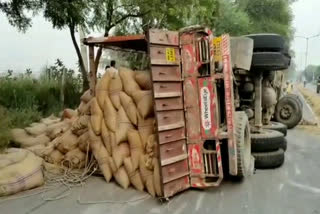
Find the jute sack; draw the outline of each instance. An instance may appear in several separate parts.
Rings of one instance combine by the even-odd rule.
[[[78,116],[78,111],[76,110],[70,109],[66,108],[68,109],[64,109],[63,114],[63,119],[67,119],[66,118],[70,119],[74,117]]]
[[[46,149],[46,145],[44,144],[41,144],[33,146],[24,148],[31,152],[35,154],[37,156],[43,158],[44,156],[44,152]]]
[[[71,120],[65,120],[58,123],[50,125],[47,128],[46,134],[51,138],[49,139],[54,139],[61,135],[69,129],[72,123],[71,124]]]
[[[120,144],[114,148],[112,156],[116,167],[118,169],[123,165],[123,161],[125,158],[130,156],[130,149],[128,143],[122,143]]]
[[[119,144],[119,143],[128,141],[128,132],[130,129],[134,129],[134,127],[126,114],[123,108],[124,107],[121,107],[118,112],[117,115],[117,119],[118,119],[117,123],[116,138],[116,143]]]
[[[138,129],[141,139],[143,146],[144,151],[147,143],[147,141],[149,136],[154,133],[155,129],[155,120],[154,118],[150,118],[144,119],[139,116],[138,125]]]
[[[120,68],[119,69],[119,74],[122,81],[122,84],[125,92],[130,96],[132,96],[132,93],[135,91],[140,90],[140,88],[138,84],[136,83],[134,75],[135,75],[133,71],[132,70],[127,68],[122,67]]]
[[[71,130],[75,135],[79,130],[84,129],[88,127],[88,123],[90,120],[90,116],[86,115],[84,115],[79,117],[72,123],[71,128]]]
[[[133,186],[138,190],[143,191],[144,187],[139,171],[139,170],[133,168],[132,162],[130,157],[128,157],[124,159],[124,165],[130,181]]]
[[[117,112],[110,100],[110,99],[107,95],[105,98],[104,109],[103,107],[104,120],[107,127],[107,128],[113,132],[116,132],[117,128]]]
[[[101,134],[103,141],[104,145],[109,153],[110,154],[112,154],[111,141],[110,137],[110,133],[108,129],[105,124],[104,119],[102,122]]]
[[[78,138],[78,148],[82,151],[86,153],[88,149],[89,131],[88,133],[88,131],[84,133]]]
[[[154,197],[155,197],[155,191],[154,184],[153,171],[152,171],[148,169],[147,168],[145,164],[145,156],[141,155],[143,156],[140,156],[139,167],[140,173],[142,180],[144,183],[148,192]]]
[[[118,111],[120,107],[121,107],[119,94],[123,89],[122,81],[121,80],[119,74],[116,73],[111,79],[109,85],[109,96],[111,101],[113,105]]]
[[[121,104],[125,111],[127,115],[131,122],[132,123],[135,125],[137,125],[138,121],[138,112],[135,104],[131,97],[126,94],[127,93],[121,92],[120,93],[120,98]]]
[[[160,164],[158,159],[156,158],[154,158],[153,161],[154,169],[153,173],[154,185],[155,191],[157,196],[162,196],[161,182],[160,171]]]
[[[139,85],[141,89],[146,90],[152,90],[152,85],[151,72],[149,71],[135,71],[135,79],[138,84]]]
[[[78,144],[78,137],[71,132],[71,130],[69,130],[63,134],[60,138],[59,141],[59,145],[57,147],[58,150],[64,154],[65,154],[70,151],[76,148],[77,148]]]
[[[112,77],[110,72],[105,72],[101,79],[98,81],[96,87],[95,92],[96,92],[95,96],[101,109],[103,109],[105,100],[108,95],[108,91],[111,78]]]
[[[96,98],[93,98],[91,104],[91,117],[90,115],[91,124],[92,128],[96,135],[100,135],[101,133],[101,125],[103,118],[103,113],[99,106],[97,101]]]
[[[80,100],[84,102],[84,103],[88,103],[92,98],[92,96],[90,92],[90,89],[88,89],[88,90],[84,92],[84,93],[80,98]]]
[[[25,128],[26,132],[31,135],[36,136],[43,134],[45,134],[47,129],[47,125],[42,123],[38,123],[40,124],[34,125],[35,126]]]
[[[83,152],[78,148],[72,150],[65,154],[64,161],[64,165],[70,168],[75,169],[80,169],[84,167],[85,166],[85,162],[86,154]]]
[[[157,147],[156,136],[153,134],[149,136],[148,139],[146,146],[146,154],[147,154],[151,157],[158,157],[158,151]]]
[[[137,107],[138,111],[143,118],[147,118],[149,116],[153,115],[153,110],[154,112],[153,105],[153,101],[152,92],[151,90],[147,91],[138,90],[132,93],[133,100],[134,100]]]
[[[53,116],[55,115],[50,115],[49,117],[41,119],[40,122],[48,126],[49,125],[54,124],[60,122],[61,119],[57,117]]]
[[[15,142],[19,144],[20,144],[21,148],[28,147],[40,144],[45,144],[49,142],[51,140],[44,134],[40,135],[36,137],[31,137],[33,136],[28,135],[24,129],[13,129],[11,130],[12,140]]]
[[[4,196],[13,194],[22,191],[27,190],[39,186],[41,186],[44,182],[42,170],[42,159],[37,157],[31,152],[27,152],[26,157],[21,160],[1,169],[0,170],[0,196]],[[13,150],[10,149],[6,151],[10,153],[20,152],[18,148]],[[2,156],[2,160],[6,158]]]
[[[64,155],[58,150],[54,150],[47,156],[45,156],[45,160],[50,163],[53,164],[60,165],[63,159],[64,159]]]
[[[112,172],[110,168],[108,158],[109,160],[110,155],[107,150],[104,146],[103,144],[100,136],[96,136],[89,124],[89,142],[91,150],[94,156],[98,163],[99,167],[103,174],[107,182],[111,182],[110,181],[112,177]]]
[[[139,165],[139,160],[141,155],[143,155],[143,149],[141,139],[138,131],[133,129],[132,129],[128,131],[128,140],[130,147],[131,158],[133,170],[134,170],[138,169]]]
[[[89,115],[91,114],[90,109],[91,104],[91,100],[87,103],[81,102],[78,108],[78,111],[80,115]]]
[[[28,153],[28,151],[23,149],[18,149],[10,148],[12,149],[7,149],[2,155],[0,152],[0,171],[3,167],[4,168],[13,164],[19,163],[20,162],[24,159],[25,159]]]
[[[109,163],[114,177],[116,181],[122,188],[127,189],[129,187],[130,183],[128,175],[126,171],[122,165],[120,168],[118,168],[116,167],[114,162],[112,158],[110,156],[109,161]]]

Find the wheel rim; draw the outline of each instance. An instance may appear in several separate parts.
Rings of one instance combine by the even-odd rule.
[[[293,110],[293,109],[290,105],[287,105],[283,106],[280,112],[280,115],[282,119],[289,119],[291,117]]]

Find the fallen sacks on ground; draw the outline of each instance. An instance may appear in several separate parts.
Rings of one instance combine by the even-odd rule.
[[[37,136],[46,132],[47,128],[47,125],[43,123],[37,123],[37,124],[30,127],[25,128],[26,132],[31,135],[36,136]]]
[[[65,154],[64,159],[63,165],[64,163],[64,165],[73,169],[80,169],[84,167],[85,165],[86,154],[83,152],[78,148],[72,150]]]
[[[133,124],[136,125],[138,124],[138,112],[135,104],[132,98],[129,96],[124,92],[120,92],[120,98],[121,104],[123,107],[128,117]]]
[[[101,131],[101,125],[103,118],[103,113],[99,106],[98,102],[97,102],[96,98],[93,98],[91,102],[91,117],[90,115],[91,124],[92,128],[96,135],[100,135]]]
[[[34,146],[40,144],[45,144],[51,141],[50,140],[45,134],[38,135],[40,136],[35,137],[28,135],[26,131],[23,129],[12,129],[11,131],[12,137],[14,142],[19,144],[22,147],[29,147]]]
[[[76,148],[77,148],[78,144],[78,137],[71,132],[71,130],[69,130],[66,132],[60,137],[58,146],[57,147],[58,150],[64,154],[65,154],[70,151]]]
[[[26,190],[40,186],[44,183],[44,180],[42,170],[42,159],[36,156],[31,152],[21,149],[15,149],[11,148],[6,150],[3,154],[0,154],[0,158],[1,162],[4,161],[8,163],[4,166],[0,168],[0,196],[5,196],[13,194],[21,191]],[[7,161],[5,160],[11,160],[11,162]],[[16,158],[12,157],[15,156]]]
[[[87,103],[91,100],[92,96],[90,92],[90,89],[89,89],[86,91],[85,92],[80,98],[80,100],[84,102],[85,103]]]
[[[121,107],[118,112],[117,115],[117,122],[116,139],[116,143],[118,144],[122,142],[127,142],[128,140],[128,132],[130,129],[134,129],[134,127],[133,125],[126,114],[123,108],[124,107]]]

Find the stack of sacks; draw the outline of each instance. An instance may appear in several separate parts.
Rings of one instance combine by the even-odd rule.
[[[141,191],[146,190],[153,196],[161,196],[160,171],[157,151],[156,147],[154,110],[153,109],[152,83],[150,73],[145,71],[135,71],[125,68],[120,68],[118,74],[112,74],[107,70],[99,82],[98,80],[95,90],[95,96],[92,96],[89,90],[84,93],[81,97],[81,102],[77,110],[68,109],[64,110],[62,120],[51,117],[41,120],[41,122],[24,129],[17,129],[13,130],[16,142],[21,144],[25,148],[30,150],[46,160],[49,164],[62,165],[75,169],[82,169],[85,165],[86,156],[89,152],[93,154],[106,181],[108,182],[113,178],[122,187],[126,189],[131,185]]]
[[[107,182],[113,177],[116,182],[122,187],[126,189],[131,185],[141,191],[146,190],[153,196],[161,196],[160,172],[156,148],[155,135],[155,121],[153,115],[153,98],[151,89],[152,85],[150,73],[144,71],[140,72],[135,72],[126,68],[119,68],[119,74],[112,75],[106,71],[102,78],[97,84],[95,91],[96,97],[91,100],[91,118],[89,126],[89,139],[91,151],[99,164],[101,170]]]

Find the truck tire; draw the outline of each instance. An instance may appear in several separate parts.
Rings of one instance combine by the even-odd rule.
[[[292,97],[298,101],[300,105],[301,109],[303,109],[303,103],[299,96],[295,94],[287,94],[286,96]]]
[[[263,125],[263,129],[273,130],[281,132],[285,137],[287,134],[287,126],[284,124],[278,122],[270,121],[270,124],[268,125]]]
[[[245,36],[254,40],[254,52],[263,52],[267,51],[274,52],[281,52],[286,54],[290,53],[287,51],[289,50],[288,46],[285,41],[285,39],[281,36],[277,34],[253,34]]]
[[[288,128],[289,129],[293,128],[297,125],[298,125],[302,118],[302,109],[301,105],[297,99],[291,96],[285,96],[279,100],[276,106],[275,110],[274,117],[276,121],[285,124]]]
[[[290,65],[291,59],[290,57],[279,52],[254,52],[253,54],[252,61],[251,70],[260,69],[258,70],[267,71],[271,71],[282,70],[287,69]]]
[[[284,148],[285,140],[284,135],[281,133],[277,131],[265,129],[264,129],[260,132],[262,133],[252,133],[251,135],[252,145],[251,143],[252,151],[255,152],[269,152],[278,150],[280,148]]]
[[[252,174],[252,173],[251,142],[250,127],[249,123],[248,118],[245,112],[241,111],[239,111],[235,113],[235,140],[237,148],[237,161],[238,173],[235,177],[241,178],[246,177]]]
[[[254,156],[255,160],[255,168],[260,169],[267,169],[281,167],[279,166],[283,165],[285,159],[284,154],[284,150],[282,149],[278,149],[277,151],[261,153],[253,153],[252,155]]]

